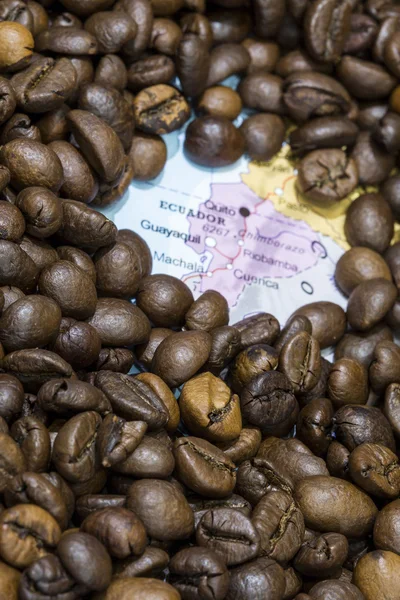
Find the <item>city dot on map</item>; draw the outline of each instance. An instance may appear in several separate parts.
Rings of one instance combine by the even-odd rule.
[[[278,187],[276,187],[274,191],[276,195],[281,196],[282,196],[284,192],[282,188]]]
[[[205,245],[208,247],[215,247],[217,243],[215,239],[211,237],[206,237],[205,240]]]
[[[232,263],[227,263],[226,268],[229,270],[231,270],[233,267]]]
[[[241,207],[239,210],[239,214],[244,217],[248,217],[250,215],[250,211],[245,207]]]
[[[207,277],[212,277],[213,273],[211,272],[207,272]]]
[[[244,241],[242,240],[238,240],[238,244],[239,246],[243,246],[244,245]]]

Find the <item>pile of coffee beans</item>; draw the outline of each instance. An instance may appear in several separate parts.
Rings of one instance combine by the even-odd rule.
[[[236,162],[245,152],[253,160],[268,161],[279,151],[286,136],[287,123],[297,126],[288,136],[294,159],[299,160],[298,189],[317,205],[330,206],[344,198],[359,185],[380,185],[389,177],[400,148],[400,7],[395,0],[217,0],[212,3],[198,0],[63,0],[0,0],[0,195],[13,203],[18,192],[26,187],[43,186],[63,198],[105,207],[122,197],[132,179],[149,180],[160,174],[167,160],[166,144],[160,135],[176,131],[195,116],[186,129],[184,146],[187,157],[200,165],[217,168]],[[236,90],[222,84],[231,74],[241,78]],[[244,107],[247,117],[238,128],[234,123]]]
[[[338,261],[335,281],[349,298],[347,312],[333,302],[318,302],[298,308],[282,330],[275,316],[261,312],[231,326],[227,301],[218,291],[206,291],[196,301],[186,284],[172,276],[152,274],[152,256],[144,240],[130,230],[119,230],[103,215],[79,200],[59,200],[48,187],[35,186],[22,188],[14,202],[0,201],[0,600],[309,600],[397,600],[400,588],[400,466],[395,444],[400,440],[400,349],[392,339],[400,324],[400,302],[396,299],[400,282],[400,244],[387,247],[391,237],[382,235],[387,219],[377,218],[384,202],[377,194],[358,199],[348,212],[347,235],[357,243]],[[329,363],[320,351],[335,346],[335,362]]]

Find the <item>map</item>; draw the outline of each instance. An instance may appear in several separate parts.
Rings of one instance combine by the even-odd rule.
[[[336,262],[348,247],[343,230],[346,209],[350,202],[364,190],[358,190],[329,211],[314,208],[295,190],[296,170],[290,159],[288,145],[284,145],[280,153],[267,163],[253,163],[244,157],[232,166],[221,169],[208,169],[197,166],[187,160],[183,152],[184,132],[164,136],[168,150],[168,164],[162,175],[150,182],[133,182],[123,200],[103,212],[121,228],[132,228],[148,242],[153,254],[153,273],[169,273],[185,281],[196,297],[208,289],[218,290],[226,296],[231,308],[231,323],[259,311],[272,312],[283,324],[295,309],[303,304],[324,299],[346,306],[346,299],[335,286],[334,271]]]

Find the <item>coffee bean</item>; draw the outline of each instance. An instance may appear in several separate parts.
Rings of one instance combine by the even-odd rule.
[[[261,39],[246,38],[241,44],[246,48],[250,55],[251,60],[246,73],[252,73],[258,71],[262,71],[273,72],[280,57],[280,51],[279,47],[276,43],[265,41]]]
[[[116,89],[122,92],[126,88],[128,80],[128,73],[124,63],[120,57],[114,54],[107,54],[101,58],[96,68],[94,81],[102,86],[107,85]]]
[[[328,380],[328,387],[327,385],[328,396],[331,400],[335,408],[349,404],[366,404],[368,397],[368,374],[366,368],[361,364],[351,358],[341,358],[333,364]]]
[[[300,153],[305,153],[320,148],[340,148],[343,146],[350,146],[354,144],[357,138],[358,130],[357,125],[348,118],[331,116],[332,117],[320,117],[306,123],[293,131],[290,135],[290,145],[293,151]]]
[[[191,548],[183,549],[174,556],[170,563],[171,581],[176,589],[180,592],[182,599],[196,598],[200,599],[211,593],[216,600],[224,600],[229,586],[229,574],[225,564],[215,552],[205,548],[193,547]]]
[[[381,444],[394,451],[395,445],[393,434],[389,422],[378,408],[368,406],[352,405],[348,405],[339,409],[334,416],[334,423],[336,436],[337,440],[347,447],[351,451],[361,444],[366,443],[374,443]]]
[[[318,341],[307,332],[303,331],[298,333],[283,346],[279,358],[279,369],[287,376],[293,387],[294,392],[306,392],[311,390],[316,384],[321,374],[320,349]]]
[[[243,134],[245,139],[247,152],[252,160],[267,161],[271,159],[280,149],[285,137],[285,130],[283,122],[279,116],[271,114],[259,114],[252,116],[245,120],[240,129]]]
[[[354,572],[353,581],[364,595],[367,600],[371,600],[378,594],[382,594],[395,597],[396,591],[398,588],[398,573],[399,559],[398,555],[389,551],[377,550],[364,555],[357,564]]]
[[[384,506],[379,513],[375,522],[373,536],[375,545],[378,549],[387,550],[398,553],[399,545],[397,536],[400,501],[396,500]]]
[[[359,134],[356,144],[353,149],[352,156],[357,166],[360,184],[367,184],[373,185],[382,183],[389,175],[394,165],[394,159],[393,155],[386,151],[384,147],[376,143],[369,132],[364,131]],[[366,161],[372,165],[371,169],[366,168]]]
[[[245,141],[240,131],[225,117],[220,117],[206,116],[195,119],[187,128],[184,148],[188,158],[197,164],[212,167],[225,166],[236,162],[243,154],[245,147]]]
[[[13,478],[26,470],[26,462],[25,457],[19,446],[8,433],[0,432],[0,489],[2,493],[5,492]]]
[[[190,109],[184,97],[174,88],[164,84],[159,84],[145,89],[139,92],[135,99],[133,107],[136,124],[139,129],[147,133],[155,134],[168,133],[177,129],[183,125],[188,119],[190,115]]]
[[[360,283],[353,291],[349,299],[347,311],[347,316],[349,324],[355,329],[362,331],[366,331],[381,321],[393,305],[397,295],[397,288],[390,282],[383,278],[379,279],[373,279]]]
[[[378,444],[364,443],[356,447],[349,456],[349,468],[350,474],[353,480],[357,485],[370,494],[379,498],[393,499],[398,496],[400,488],[400,467],[397,456],[387,448]]]
[[[233,440],[232,442],[228,442],[224,444],[217,444],[224,451],[225,455],[237,465],[255,456],[260,445],[262,437],[260,429],[253,427],[248,427],[242,429],[237,439]]]
[[[320,0],[308,6],[305,15],[305,20],[304,24],[305,32],[305,39],[308,50],[314,59],[322,62],[333,63],[337,62],[340,58],[344,48],[346,37],[350,30],[352,5],[351,1],[343,2],[338,8],[333,0]]]
[[[337,68],[337,75],[349,92],[359,99],[368,100],[374,100],[386,97],[392,92],[396,84],[395,78],[381,66],[374,63],[350,56],[344,56]]]
[[[277,368],[279,355],[277,351],[272,347],[264,344],[258,344],[249,347],[242,351],[235,359],[230,368],[230,372],[233,389],[238,393],[254,378],[261,373],[271,371]]]
[[[235,327],[229,326],[224,326],[213,329],[210,333],[211,337],[211,348],[207,363],[204,367],[205,370],[218,374],[236,355],[239,351],[241,346],[240,341],[240,336],[239,332]]]
[[[367,15],[363,14],[352,13],[350,16],[350,30],[346,37],[343,48],[343,52],[346,54],[354,54],[356,55],[372,47],[377,40],[376,39],[379,34],[379,28],[375,20]]]
[[[228,594],[225,600],[263,600],[266,593],[271,600],[278,600],[283,597],[285,589],[285,578],[284,571],[280,565],[275,561],[267,557],[261,557],[256,559],[235,568],[230,571],[230,582]],[[252,582],[251,589],[247,586],[250,577]]]
[[[210,63],[207,82],[207,88],[216,84],[222,81],[233,74],[238,74],[246,71],[250,63],[250,53],[241,44],[229,43],[225,43],[213,48],[210,54]]]
[[[346,317],[342,308],[337,304],[330,302],[321,301],[308,304],[296,310],[293,314],[305,316],[311,321],[313,337],[318,341],[322,349],[338,342],[342,337],[346,329]]]
[[[31,57],[34,46],[33,36],[29,30],[21,24],[10,21],[3,21],[0,25],[0,33],[4,41],[4,45],[0,54],[0,68],[3,70],[12,69],[19,70],[28,64]]]
[[[325,398],[316,398],[303,407],[299,414],[296,427],[296,436],[311,449],[314,454],[318,456],[324,456],[329,448],[332,441],[331,430],[334,411],[331,401]]]
[[[152,597],[156,598],[157,596],[166,600],[180,600],[181,597],[178,591],[171,585],[158,579],[147,577],[125,577],[125,576],[114,580],[107,590],[107,595],[110,600],[124,600],[133,597],[138,600],[145,600]]]

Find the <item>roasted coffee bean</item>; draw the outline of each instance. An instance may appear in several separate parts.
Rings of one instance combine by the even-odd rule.
[[[239,436],[242,425],[239,397],[231,392],[228,386],[221,380],[210,373],[203,373],[185,383],[182,389],[179,404],[183,420],[191,432],[195,435],[201,436],[212,442],[225,442],[233,440]]]
[[[158,347],[163,340],[174,333],[171,329],[161,328],[156,327],[151,329],[149,338],[147,343],[142,345],[138,345],[135,349],[136,355],[138,359],[144,366],[147,370],[151,367],[151,363],[155,352]]]
[[[132,351],[125,348],[103,348],[98,352],[97,360],[94,367],[96,371],[103,370],[107,370],[127,374],[131,369],[135,361],[135,357]]]
[[[27,187],[34,186],[42,186],[48,188],[54,192],[59,190],[63,181],[63,173],[62,166],[56,154],[49,148],[43,144],[26,138],[16,138],[0,148],[0,161],[9,169],[11,176],[11,183],[15,189],[20,190]]]
[[[178,591],[170,584],[160,580],[148,577],[135,577],[125,576],[114,580],[107,590],[107,600],[127,600],[134,597],[137,600],[146,600],[152,598],[162,598],[166,600],[180,600],[181,597]]]
[[[201,295],[191,306],[185,316],[185,325],[188,329],[210,331],[213,329],[227,325],[229,321],[229,312],[227,300],[219,292],[212,290],[208,290]]]
[[[210,87],[204,91],[197,102],[196,113],[200,116],[208,115],[216,117],[225,117],[231,120],[236,120],[242,109],[242,102],[240,97],[237,92],[228,87],[218,85]]]
[[[97,116],[90,113],[84,110],[73,110],[68,113],[66,117],[72,132],[77,141],[84,156],[96,172],[104,181],[109,182],[114,181],[122,172],[124,164],[124,154],[123,147],[115,131],[107,124]]]
[[[275,561],[267,557],[261,557],[230,570],[230,582],[228,594],[225,600],[264,600],[266,593],[271,600],[278,600],[283,597],[285,589],[285,573],[281,566]],[[249,580],[251,580],[251,587],[249,588]]]
[[[374,100],[384,98],[389,95],[394,88],[396,84],[395,78],[381,66],[374,63],[350,56],[344,56],[337,68],[337,75],[349,92],[359,99],[368,100]]]
[[[207,548],[193,547],[182,550],[175,555],[171,561],[169,566],[171,577],[171,582],[181,595],[183,600],[188,600],[190,599],[197,600],[205,599],[211,595],[216,600],[224,600],[229,586],[229,574],[225,564],[215,552]]]
[[[150,40],[150,48],[153,48],[157,52],[173,56],[177,54],[179,45],[182,38],[182,32],[179,26],[173,21],[167,18],[154,18]]]
[[[61,320],[60,328],[56,339],[52,347],[55,352],[74,368],[84,368],[89,366],[99,357],[101,349],[101,342],[100,337],[96,330],[89,324],[71,319],[65,318]]]
[[[3,21],[0,26],[0,32],[4,41],[4,45],[0,57],[0,66],[1,70],[18,70],[29,64],[34,46],[34,40],[30,31],[24,26],[19,23],[8,21]]]
[[[46,144],[58,140],[64,140],[67,138],[69,131],[67,122],[65,118],[70,109],[66,104],[62,104],[59,108],[44,114],[36,123],[36,127],[39,131],[42,142]],[[28,136],[33,138],[33,132]],[[34,130],[35,125],[30,129]],[[28,121],[26,121],[26,125],[28,125]],[[19,127],[18,122],[17,125]]]
[[[198,164],[210,167],[219,167],[228,165],[237,161],[242,155],[245,149],[245,141],[240,131],[225,117],[220,117],[206,116],[195,119],[187,128],[184,148],[189,159]]]
[[[38,238],[46,238],[57,232],[61,225],[63,215],[61,202],[49,189],[42,187],[28,187],[19,193],[16,200],[16,205],[22,213],[26,222],[26,232],[31,235]]]
[[[189,288],[182,282],[176,278],[168,275],[152,275],[142,280],[138,290],[137,299],[137,304],[146,314],[155,326],[160,327],[173,327],[183,324],[185,316],[193,301],[193,296]]]
[[[96,287],[102,295],[117,297],[128,298],[133,297],[139,286],[141,275],[140,265],[136,254],[129,245],[120,242],[116,242],[111,246],[103,247],[97,251],[93,258],[96,269]]]
[[[400,467],[397,456],[390,449],[378,444],[365,443],[356,447],[351,453],[349,459],[349,469],[351,477],[356,484],[371,495],[379,498],[394,499],[399,496],[400,486]]]
[[[247,152],[252,160],[267,161],[271,159],[280,149],[285,137],[285,129],[283,121],[279,116],[271,114],[260,114],[252,116],[245,120],[240,129],[245,139]]]
[[[33,124],[30,118],[26,115],[18,113],[14,113],[14,114],[3,127],[0,137],[0,141],[3,145],[16,138],[27,138],[39,142],[43,141],[40,130],[37,126]]]
[[[222,498],[231,494],[235,486],[236,478],[235,465],[220,449],[203,439],[189,436],[177,439],[174,445],[174,453],[176,464],[176,471],[180,480],[194,492],[212,498]]]
[[[2,368],[19,379],[27,392],[33,391],[37,391],[43,383],[55,377],[71,377],[73,373],[72,367],[56,353],[43,349],[25,349],[14,351],[6,355],[2,362]]]
[[[27,253],[23,251],[19,245],[5,240],[0,240],[0,284],[3,286],[9,286],[21,289],[21,293],[32,291],[36,284],[39,274],[39,270],[34,262]]]
[[[316,118],[296,129],[290,134],[290,145],[292,150],[299,153],[303,153],[322,148],[341,148],[344,146],[350,146],[355,143],[359,129],[355,123],[347,118],[339,116],[333,116],[329,117],[322,117]]]
[[[185,497],[179,489],[170,482],[154,479],[143,479],[132,484],[129,490],[127,500],[127,508],[131,508],[142,521],[149,536],[162,541],[169,541],[189,538],[194,530],[194,520],[193,513]]]
[[[49,585],[56,594],[59,591],[65,594],[75,595],[76,585],[75,579],[68,574],[62,565],[60,560],[57,556],[50,554],[36,560],[25,570],[21,579],[19,589],[20,598],[29,599],[33,594],[46,596],[48,591]]]
[[[306,155],[300,163],[298,178],[296,183],[299,190],[309,200],[316,203],[318,206],[327,207],[333,206],[338,202],[350,194],[355,188],[358,182],[358,171],[356,162],[345,154],[343,150],[337,149],[324,149],[322,150],[315,150]]]
[[[366,185],[374,185],[382,183],[389,175],[394,166],[394,156],[385,150],[385,148],[374,141],[370,132],[362,131],[358,136],[357,141],[352,152],[352,156],[357,166],[359,183]],[[370,169],[366,168],[366,163],[370,163]]]
[[[15,93],[13,87],[9,81],[5,77],[0,77],[0,89],[1,93],[0,110],[0,124],[6,123],[13,114],[16,108],[16,100]]]
[[[57,252],[51,245],[37,238],[26,235],[24,235],[20,243],[21,249],[32,259],[39,271],[41,271],[47,266],[57,261],[58,257]]]
[[[13,478],[26,470],[26,462],[24,454],[18,445],[8,433],[0,432],[0,489],[1,493],[5,492]]]
[[[215,47],[210,53],[210,63],[207,82],[207,88],[216,84],[222,81],[233,74],[238,74],[246,71],[250,63],[250,56],[248,51],[241,44],[227,43]]]
[[[351,109],[351,100],[348,91],[337,81],[327,75],[307,69],[305,73],[294,72],[285,79],[283,87],[283,99],[290,116],[297,122],[301,123],[306,121],[310,118],[332,116],[348,116]]]
[[[275,317],[267,313],[259,313],[255,315],[244,319],[234,324],[235,329],[239,331],[240,335],[242,349],[256,344],[263,344],[273,345],[280,332],[280,327],[279,323]]]
[[[24,111],[31,113],[40,113],[50,111],[59,108],[66,101],[70,98],[76,84],[76,72],[70,60],[66,58],[61,58],[57,60],[52,58],[38,57],[33,63],[24,70],[13,76],[11,81],[14,89],[18,106]],[[40,35],[46,35],[46,32]]]
[[[42,52],[49,51],[55,53],[78,56],[83,55],[95,55],[100,49],[96,37],[89,32],[80,28],[72,27],[53,26],[39,34],[35,41],[35,46],[36,50]]]
[[[24,398],[24,391],[20,382],[15,377],[1,372],[0,377],[0,415],[8,422],[12,420],[15,416],[19,414],[22,409]]]
[[[384,401],[384,408],[383,406],[384,413],[390,424],[397,438],[400,434],[400,414],[399,409],[400,405],[399,400],[400,386],[396,383],[391,383],[386,389]]]
[[[144,343],[148,340],[150,332],[150,324],[145,314],[136,306],[125,300],[116,298],[99,298],[97,302],[95,313],[87,322],[96,330],[100,337],[102,344],[108,346],[130,346]]]
[[[261,442],[262,437],[260,429],[253,427],[247,427],[242,429],[237,439],[227,443],[218,445],[224,452],[226,456],[236,464],[238,465],[244,461],[250,459],[256,455]]]
[[[232,384],[232,388],[238,393],[255,377],[261,373],[271,371],[277,368],[279,355],[277,351],[272,347],[265,344],[259,344],[249,347],[242,351],[235,359],[231,366],[230,372]]]
[[[325,398],[317,398],[308,403],[300,412],[297,422],[296,431],[296,437],[306,444],[316,456],[324,456],[330,446],[332,439],[331,432],[334,410],[331,401]]]
[[[392,431],[388,421],[379,409],[375,407],[355,405],[348,405],[339,409],[334,416],[334,421],[336,436],[337,440],[343,444],[351,451],[364,442],[381,444],[394,451],[395,447],[395,443]]]
[[[107,415],[100,426],[96,442],[98,452],[103,466],[108,467],[112,466],[125,460],[139,445],[147,429],[147,424],[143,421],[127,421],[115,415]]]
[[[20,504],[14,507],[6,509],[0,516],[1,531],[0,540],[0,554],[2,558],[15,567],[22,569],[27,567],[34,561],[52,552],[60,540],[61,530],[54,518],[46,511],[38,506],[31,504]]]
[[[369,374],[371,385],[376,393],[383,393],[389,384],[400,382],[400,349],[396,344],[391,341],[382,341],[375,346],[374,353],[374,358],[369,368]]]
[[[111,406],[108,400],[100,390],[89,384],[82,381],[63,379],[52,379],[41,387],[38,393],[37,400],[40,407],[47,412],[51,412],[66,416],[70,414],[93,410],[104,416],[111,411]]]
[[[215,44],[240,42],[248,35],[251,25],[251,17],[248,12],[241,9],[236,10],[231,8],[228,10],[225,9],[213,10],[207,13],[208,18],[212,29],[213,39]]]
[[[199,545],[216,552],[224,561],[229,566],[237,565],[257,557],[260,551],[260,536],[251,520],[241,512],[237,510],[226,508],[215,508],[207,512],[202,518],[198,526],[196,533],[196,540]]]
[[[397,593],[399,581],[398,571],[400,560],[398,555],[389,551],[377,550],[367,554],[359,560],[355,568],[353,579],[354,584],[358,587],[366,600],[372,600],[380,595],[395,598]]]
[[[374,19],[365,14],[352,13],[350,17],[350,30],[346,37],[343,48],[343,52],[346,54],[354,54],[356,55],[370,48],[377,43],[376,39],[379,34],[379,28]]]
[[[394,112],[388,111],[376,125],[372,131],[372,134],[375,141],[383,145],[386,151],[390,153],[397,152],[400,147],[400,116]]]
[[[390,207],[395,218],[398,219],[400,215],[400,210],[398,188],[400,179],[396,174],[386,180],[383,184],[381,191],[382,195],[390,206]]]
[[[124,63],[120,57],[114,54],[107,54],[101,58],[96,68],[94,82],[103,85],[107,85],[116,89],[122,92],[126,88],[128,80],[128,74]]]
[[[102,509],[96,511],[86,517],[81,526],[81,531],[92,535],[98,539],[107,549],[111,556],[121,559],[125,558],[130,555],[140,555],[144,550],[147,543],[147,538],[145,529],[139,518],[131,511],[125,508],[111,507]]]
[[[321,535],[316,535],[303,543],[293,562],[297,571],[306,576],[322,578],[331,576],[336,570],[342,566],[347,557],[348,551],[348,542],[345,536],[339,533],[326,533]]]
[[[350,325],[355,329],[361,331],[367,331],[383,319],[395,302],[397,295],[397,289],[395,285],[385,279],[373,279],[360,283],[353,291],[350,296],[347,309],[347,318]]]
[[[188,119],[190,115],[190,108],[183,96],[173,87],[163,84],[159,84],[147,88],[139,92],[136,97],[133,106],[135,121],[138,129],[151,134],[157,134],[168,133],[177,129],[183,125]]]
[[[137,26],[134,20],[126,13],[122,11],[110,11],[108,12],[98,12],[90,16],[86,21],[84,26],[86,31],[93,35],[97,42],[97,48],[99,53],[114,53],[119,52],[124,45],[135,38],[137,30]]]
[[[336,408],[349,404],[366,404],[368,397],[368,373],[366,369],[362,364],[351,358],[341,358],[334,363],[329,374],[327,389],[328,396]]]
[[[210,332],[211,336],[211,350],[206,365],[204,366],[205,370],[218,374],[236,355],[240,349],[240,336],[239,332],[235,327],[229,326],[225,326],[214,329]]]
[[[164,550],[150,546],[147,546],[141,557],[129,557],[113,565],[114,569],[114,574],[121,578],[130,577],[128,578],[139,577],[144,577],[148,576],[159,577],[168,565],[169,561],[169,556]]]
[[[323,476],[316,476],[304,479],[297,484],[295,492],[295,499],[304,517],[306,526],[317,531],[341,533],[348,537],[361,537],[371,532],[378,511],[374,503],[367,495],[352,484],[341,479]],[[331,494],[333,489],[335,493]],[[326,510],[329,505],[329,511]]]
[[[282,89],[283,81],[280,77],[271,74],[256,72],[245,77],[240,84],[238,90],[243,102],[246,107],[265,112],[270,112],[280,114],[285,114],[285,107],[283,101],[283,93]]]
[[[188,500],[190,506],[194,512],[195,524],[196,528],[204,515],[209,511],[215,508],[227,508],[236,510],[241,512],[250,518],[251,512],[251,505],[242,497],[236,494],[233,494],[228,497],[223,499],[209,499],[199,496],[190,496]]]
[[[379,512],[375,522],[373,536],[375,546],[379,549],[392,551],[398,554],[399,550],[399,543],[398,536],[400,500],[396,500],[383,507],[381,511]]]
[[[164,442],[153,437],[145,436],[134,451],[123,461],[117,463],[112,467],[115,472],[134,477],[138,479],[145,478],[149,478],[166,479],[171,476],[175,466],[175,461],[172,453]]]
[[[11,567],[7,565],[2,561],[0,563],[0,575],[1,577],[0,590],[4,597],[4,598],[8,598],[11,600],[18,600],[18,592],[20,583],[21,575],[20,571]]]
[[[370,248],[379,253],[383,253],[389,246],[394,230],[394,221],[390,206],[383,197],[377,194],[366,194],[358,197],[350,206],[346,216],[345,229],[346,237],[351,246],[362,246]]]
[[[393,336],[388,326],[382,323],[377,325],[366,332],[361,332],[351,331],[345,334],[335,349],[335,359],[346,357],[354,359],[368,368],[373,360],[375,347],[380,342],[385,340],[392,341]]]
[[[23,213],[21,211],[18,207],[5,201],[0,201],[0,233],[1,239],[7,240],[13,242],[18,242],[23,235],[26,227]]]
[[[82,521],[89,515],[99,510],[106,508],[115,508],[124,507],[126,500],[125,496],[106,494],[101,494],[99,495],[87,495],[79,497],[76,502],[76,511],[79,517]]]
[[[252,522],[260,536],[261,544],[261,555],[274,559],[281,563],[285,563],[293,558],[302,544],[305,530],[303,517],[300,511],[296,506],[292,498],[286,493],[282,491],[273,491],[263,496],[254,509],[252,516]]]
[[[322,349],[338,342],[342,337],[346,329],[346,316],[342,308],[338,305],[334,303],[321,301],[307,304],[297,310],[292,314],[305,316],[311,321],[312,327],[312,335],[319,343]]]
[[[134,175],[134,179],[141,181],[147,181],[155,178],[160,174],[164,167],[167,160],[167,149],[164,141],[160,136],[148,134],[141,132],[137,132],[134,136],[129,152],[129,157],[132,163]]]
[[[305,15],[304,27],[305,31],[305,40],[308,50],[314,59],[322,62],[335,63],[339,60],[343,51],[347,35],[350,32],[352,4],[349,0],[341,3],[340,6],[336,6],[335,0],[320,0],[309,5],[306,10]]]
[[[332,65],[318,62],[313,60],[306,51],[300,48],[297,48],[282,56],[278,61],[275,68],[276,73],[280,76],[285,78],[295,73],[308,73],[312,71],[320,72],[328,74],[332,72]]]
[[[257,71],[272,72],[275,68],[280,56],[280,51],[279,47],[276,43],[263,40],[261,39],[247,38],[241,43],[249,53],[251,61],[247,69],[247,73],[252,73]]]
[[[253,15],[256,34],[264,39],[276,35],[282,23],[285,12],[285,3],[280,0],[277,3],[270,0],[257,0],[253,7]]]
[[[63,535],[57,547],[57,554],[60,559],[62,564],[68,573],[87,591],[102,591],[110,584],[112,572],[112,568],[110,556],[103,545],[94,536],[81,532],[72,532]],[[85,571],[81,569],[82,564],[86,565]]]
[[[349,472],[349,461],[350,451],[346,447],[335,440],[333,440],[329,446],[326,459],[328,469],[330,474],[335,477],[348,480],[350,481],[351,479]]]
[[[346,295],[350,295],[358,284],[371,279],[383,278],[389,281],[392,279],[389,267],[383,258],[376,252],[368,248],[356,246],[345,252],[336,264],[335,275],[335,281],[340,288]],[[355,221],[353,225],[357,226]]]
[[[98,182],[93,172],[84,158],[78,150],[73,145],[66,141],[62,140],[51,141],[49,146],[57,155],[63,167],[64,181],[60,189],[60,195],[65,198],[82,202],[89,203],[93,200],[98,190]]]
[[[279,358],[279,369],[288,378],[292,385],[294,392],[299,393],[310,391],[316,384],[321,374],[320,349],[318,341],[307,332],[303,331],[298,333],[283,346]]]
[[[166,84],[170,82],[175,73],[175,64],[171,58],[162,54],[145,57],[131,64],[128,70],[128,88],[135,92],[151,86],[162,83]],[[105,84],[109,85],[106,81]]]
[[[211,337],[207,332],[201,331],[189,331],[185,332],[176,333],[164,339],[158,347],[154,355],[151,366],[152,372],[159,376],[171,387],[175,387],[180,385],[192,377],[207,362],[211,347]]]
[[[290,340],[298,333],[304,331],[312,335],[312,327],[311,322],[306,316],[298,315],[292,315],[288,320],[279,337],[274,344],[274,348],[280,353],[284,345]]]
[[[18,419],[12,426],[10,432],[13,438],[19,445],[25,457],[27,471],[40,472],[47,471],[50,460],[51,448],[49,432],[44,424],[36,416],[28,416]]]

